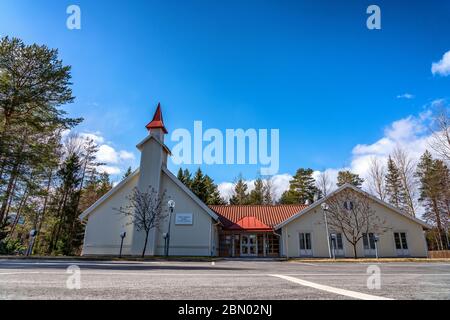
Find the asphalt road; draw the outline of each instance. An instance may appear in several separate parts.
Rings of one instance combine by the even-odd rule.
[[[377,265],[360,263],[311,263],[272,261],[251,261],[233,260],[217,261],[214,265],[210,262],[123,262],[19,260],[0,260],[0,299],[178,299],[186,300],[207,299],[227,299],[231,300],[262,299],[387,299],[450,299],[450,263],[381,263]],[[78,266],[68,269],[72,265]]]

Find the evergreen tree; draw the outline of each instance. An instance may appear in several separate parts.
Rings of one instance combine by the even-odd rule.
[[[346,171],[342,171],[338,172],[337,182],[337,186],[340,187],[347,183],[355,186],[359,188],[361,188],[362,184],[364,183],[364,179],[360,178],[358,174],[355,174],[347,170]]]
[[[270,179],[266,179],[264,183],[264,196],[263,203],[266,205],[273,205],[274,201],[273,196],[272,185],[272,181],[271,183]]]
[[[241,174],[238,178],[236,184],[235,182],[234,192],[231,198],[230,199],[230,204],[233,205],[247,205],[249,202],[249,196],[248,191],[247,193],[248,188],[247,184],[246,184],[242,175]]]
[[[206,185],[207,191],[207,197],[206,204],[209,205],[221,205],[225,204],[225,202],[221,196],[218,187],[211,178],[207,175],[206,175],[204,179]]]
[[[450,173],[448,168],[442,160],[435,160],[427,150],[422,156],[418,165],[416,175],[420,183],[419,189],[420,195],[419,201],[424,205],[425,211],[423,217],[430,223],[436,226],[436,230],[438,235],[437,243],[437,247],[442,250],[447,249],[448,243],[446,227],[448,226],[449,212],[449,205],[450,199],[448,195],[450,177]]]
[[[65,255],[69,255],[73,254],[73,249],[83,240],[79,238],[82,227],[78,217],[80,212],[78,211],[79,187],[81,183],[82,167],[79,157],[75,154],[71,154],[67,158],[58,172],[57,175],[60,180],[59,193],[60,196],[57,200],[57,205],[55,214],[56,222],[53,230],[49,248],[49,253],[60,253]]]
[[[259,178],[255,180],[254,185],[254,189],[250,192],[249,199],[249,204],[256,205],[260,205],[264,204],[265,192],[265,188],[263,180]]]
[[[188,169],[183,170],[181,167],[178,171],[177,177],[181,182],[187,186],[187,187],[192,189],[192,178],[191,174]]]
[[[132,174],[132,169],[130,165],[125,173],[122,178],[122,180],[126,179],[128,177]]]
[[[397,208],[402,209],[402,184],[399,172],[397,167],[391,157],[390,155],[387,164],[387,171],[386,175],[385,180],[386,195],[389,202],[391,204]]]
[[[62,105],[72,102],[74,98],[70,86],[70,66],[64,66],[58,58],[58,50],[52,50],[44,46],[33,45],[27,46],[20,39],[4,37],[0,41],[0,195],[0,223],[6,219],[11,206],[24,185],[24,181],[40,164],[45,155],[53,145],[47,143],[58,132],[70,128],[79,123],[81,119],[70,119],[65,117],[65,112],[58,108]]]
[[[205,180],[205,175],[204,177],[203,173],[200,168],[198,168],[190,184],[190,188],[194,194],[195,194],[205,203],[207,203],[208,197],[208,187]]]
[[[299,168],[293,178],[290,182],[290,188],[281,195],[280,203],[285,204],[305,204],[308,200],[311,204],[314,200],[314,195],[319,193],[319,191],[315,184],[315,181],[313,177],[313,170],[309,169]]]

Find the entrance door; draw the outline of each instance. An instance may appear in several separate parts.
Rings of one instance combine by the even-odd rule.
[[[343,240],[342,233],[334,233],[335,237],[332,237],[330,234],[330,246],[333,251],[334,249],[334,256],[337,257],[343,257],[345,256],[343,244]]]
[[[252,256],[256,256],[258,255],[257,236],[254,234],[242,234],[241,237],[241,241],[240,250],[241,256],[248,256],[248,257]]]
[[[311,238],[311,233],[301,233],[299,234],[300,248],[300,257],[309,257],[313,256]]]
[[[395,244],[396,248],[397,256],[409,256],[408,244],[407,243],[406,233],[402,232],[395,232],[394,235]]]
[[[366,233],[362,235],[364,236],[363,237],[364,253],[365,257],[375,257],[376,255],[376,249],[375,238],[373,233]]]

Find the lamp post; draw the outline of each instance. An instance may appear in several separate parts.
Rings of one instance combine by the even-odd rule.
[[[124,239],[126,236],[126,232],[124,231],[120,233],[121,241],[120,249],[119,258],[123,257],[122,256],[122,251]]]
[[[175,207],[175,202],[174,200],[170,200],[168,201],[169,213],[168,232],[167,232],[165,240],[166,245],[165,252],[165,256],[168,257],[169,255],[170,238],[171,220],[171,216]]]
[[[330,260],[332,257],[330,245],[330,240],[328,227],[327,216],[327,212],[329,209],[329,205],[325,203],[323,203],[322,202],[321,207],[324,212],[324,216],[326,231],[327,240],[329,255]]]
[[[378,259],[378,247],[379,237],[378,235],[374,235],[374,239],[375,249],[376,259]]]
[[[332,251],[333,255],[333,259],[336,259],[336,238],[337,238],[336,234],[332,233],[334,234],[331,234]]]

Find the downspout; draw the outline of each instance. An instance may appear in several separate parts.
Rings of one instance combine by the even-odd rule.
[[[209,250],[211,258],[213,255],[214,257],[214,253],[212,251],[212,247],[213,237],[212,233],[213,231],[213,227],[215,227],[222,223],[218,220],[216,223],[211,223],[210,226],[210,233]],[[213,221],[215,220],[213,219],[212,219]]]

